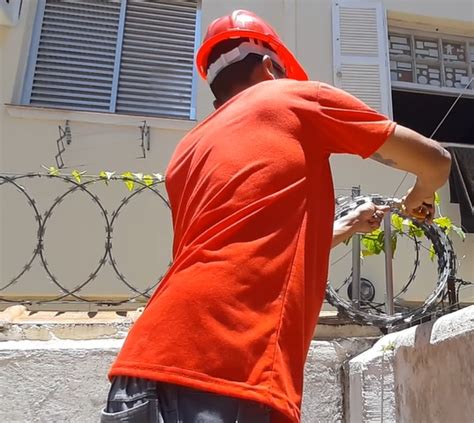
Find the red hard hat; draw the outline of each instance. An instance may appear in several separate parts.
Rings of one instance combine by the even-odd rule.
[[[272,27],[262,19],[253,13],[245,10],[236,10],[230,15],[219,18],[212,22],[209,26],[203,42],[197,53],[196,60],[196,65],[202,78],[206,79],[209,65],[208,58],[213,48],[221,42],[230,39],[247,38],[261,41],[269,44],[281,60],[285,68],[287,77],[296,80],[308,80],[308,76],[303,68],[288,48],[286,47]]]

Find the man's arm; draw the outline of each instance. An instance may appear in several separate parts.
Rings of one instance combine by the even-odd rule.
[[[434,212],[433,204],[434,192],[446,182],[449,176],[451,161],[450,153],[437,142],[427,138],[418,133],[398,124],[396,129],[383,145],[370,157],[384,164],[398,169],[407,171],[417,176],[416,184],[408,192],[404,203],[408,213],[415,215],[423,215],[430,221]]]
[[[387,206],[378,206],[372,203],[365,203],[347,215],[334,222],[332,248],[346,240],[356,233],[366,233],[371,232],[379,227],[385,213],[390,208]]]

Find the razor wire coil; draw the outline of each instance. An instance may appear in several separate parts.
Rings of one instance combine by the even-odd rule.
[[[123,198],[117,208],[110,214],[102,203],[99,197],[91,191],[90,187],[97,182],[104,183],[104,179],[99,176],[86,177],[80,183],[70,176],[35,173],[27,174],[13,175],[0,174],[0,187],[8,185],[12,187],[24,197],[33,214],[36,225],[36,239],[33,251],[19,271],[8,282],[0,284],[0,293],[17,284],[26,273],[31,270],[34,263],[38,261],[52,284],[57,288],[58,294],[51,298],[33,301],[26,298],[22,300],[12,299],[4,295],[0,295],[0,301],[5,303],[44,304],[48,303],[53,304],[71,300],[79,302],[111,306],[117,306],[129,302],[133,302],[140,298],[146,301],[152,291],[159,283],[164,275],[158,275],[152,284],[145,289],[136,288],[136,282],[130,280],[121,272],[113,252],[113,239],[112,235],[120,213],[130,202],[145,192],[151,192],[168,210],[170,207],[168,201],[158,187],[163,181],[155,181],[148,183],[136,179],[132,180],[138,187]],[[59,205],[69,196],[77,192],[84,193],[94,206],[98,207],[105,229],[105,238],[104,249],[98,261],[85,280],[79,282],[72,288],[67,288],[63,282],[55,275],[47,259],[47,252],[45,246],[45,236],[53,215]],[[115,300],[97,301],[81,295],[81,291],[95,280],[108,262],[118,278],[127,287],[131,294],[128,298],[121,300]],[[69,186],[64,192],[54,199],[42,214],[36,200],[21,184],[25,179],[48,178],[62,181]],[[113,176],[108,180],[117,182],[126,180],[126,178]]]
[[[339,295],[339,291],[351,278],[351,274],[346,278],[341,286],[336,289],[329,282],[326,291],[326,300],[344,315],[360,323],[383,327],[395,326],[409,323],[422,318],[433,310],[446,297],[448,278],[456,274],[456,258],[451,241],[440,227],[434,224],[421,223],[402,213],[398,208],[393,206],[396,202],[393,198],[376,195],[366,195],[344,200],[337,205],[335,216],[336,220],[347,215],[361,205],[370,202],[379,205],[390,205],[393,213],[410,220],[421,229],[428,240],[432,242],[437,261],[437,271],[438,277],[435,289],[430,293],[421,306],[411,309],[406,309],[390,315],[380,309],[380,304],[370,303],[358,308],[352,301],[346,299]],[[406,292],[415,279],[419,265],[420,241],[413,235],[415,258],[414,266],[407,281],[393,298],[396,298]]]

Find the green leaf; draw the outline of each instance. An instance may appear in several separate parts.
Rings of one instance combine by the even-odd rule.
[[[380,231],[377,234],[377,242],[382,245],[383,245],[384,241],[384,231],[383,231],[379,229],[375,231],[372,232],[375,233],[376,231]]]
[[[394,257],[397,246],[397,242],[398,238],[397,233],[393,233],[391,237],[391,242],[392,258]]]
[[[153,176],[148,174],[147,174],[143,176],[143,181],[146,186],[151,186],[153,184],[154,180]]]
[[[441,201],[441,199],[440,195],[436,192],[435,191],[434,198],[435,204],[439,206]]]
[[[409,234],[410,236],[420,238],[424,236],[424,234],[423,230],[411,221],[410,222],[408,226],[409,226]]]
[[[362,236],[362,244],[365,248],[366,254],[363,249],[362,253],[364,256],[371,255],[376,255],[380,254],[383,250],[383,236],[384,234],[382,230],[378,228],[370,233]]]
[[[432,243],[429,249],[429,254],[431,261],[433,261],[436,255],[435,248],[434,250],[434,246]]]
[[[396,347],[396,346],[395,342],[391,341],[384,345],[382,347],[382,352],[387,352],[394,351]]]
[[[49,175],[55,176],[59,175],[59,169],[53,166],[48,167],[44,166],[43,166],[48,172]]]
[[[440,217],[433,219],[433,222],[437,224],[440,227],[445,230],[446,234],[449,234],[450,230],[454,227],[453,226],[451,219],[449,217],[441,216]]]
[[[129,191],[133,191],[135,184],[134,179],[134,175],[130,172],[126,172],[121,175],[121,176],[126,186]]]
[[[108,185],[108,182],[112,177],[115,173],[115,172],[104,171],[100,171],[99,173],[99,177],[104,180],[105,184]]]
[[[79,172],[78,170],[74,169],[71,173],[71,174],[76,181],[77,183],[81,183],[81,176],[85,174],[87,172],[85,171]]]
[[[404,219],[398,215],[394,213],[391,216],[391,221],[392,225],[397,231],[402,232],[403,230],[403,225]]]

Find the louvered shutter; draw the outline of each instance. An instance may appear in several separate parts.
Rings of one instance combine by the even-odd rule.
[[[129,0],[127,6],[117,101],[117,112],[183,118],[190,118],[193,80],[193,64],[195,44],[197,0],[140,1]]]
[[[58,107],[67,109],[101,111],[109,111],[113,78],[121,3],[101,0],[90,1],[84,0],[47,0],[45,4],[42,26],[29,104],[47,107]]]
[[[381,2],[354,0],[333,0],[333,41],[334,79],[335,85],[351,93],[373,108],[391,117],[392,115],[390,78],[388,62],[388,41],[385,10]]]

